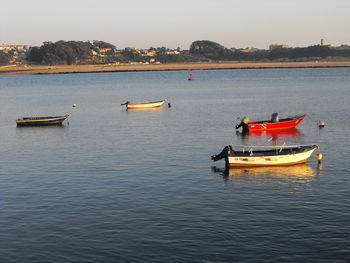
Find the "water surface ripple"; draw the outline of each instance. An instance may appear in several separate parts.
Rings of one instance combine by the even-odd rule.
[[[349,161],[350,68],[323,68],[319,69],[285,69],[193,71],[196,81],[188,82],[186,71],[83,74],[26,76],[0,76],[0,124],[1,139],[0,162],[0,262],[328,262],[350,262],[350,198]],[[226,144],[292,143],[318,143],[324,156],[323,167],[318,167],[314,157],[307,164],[291,167],[224,170],[224,162],[212,163],[209,156],[218,153]],[[309,116],[299,125],[297,133],[247,137],[237,136],[234,129],[238,116],[248,116],[253,120],[270,118],[272,112],[279,112],[281,117],[305,112]],[[61,127],[36,127],[16,128],[15,119],[21,116],[39,116],[71,113],[68,123]],[[152,101],[166,98],[173,106],[157,111],[126,111],[120,104],[126,101]],[[327,126],[321,130],[317,127],[316,120],[323,120]]]

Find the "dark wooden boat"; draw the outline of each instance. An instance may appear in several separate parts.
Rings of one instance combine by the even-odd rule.
[[[19,118],[16,120],[17,126],[33,126],[52,125],[62,125],[63,121],[67,119],[70,116],[67,114],[63,116],[58,116],[38,117],[23,117]]]

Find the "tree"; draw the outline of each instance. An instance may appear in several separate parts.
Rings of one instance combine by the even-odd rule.
[[[217,43],[211,41],[205,40],[201,41],[196,41],[191,44],[189,52],[190,54],[195,56],[207,59],[220,60],[232,60],[234,57],[234,52]]]
[[[30,61],[38,63],[41,63],[42,59],[43,59],[42,52],[41,52],[39,47],[32,47],[28,52],[27,59]]]
[[[102,48],[106,48],[117,49],[115,48],[117,47],[112,44],[102,41],[97,40],[93,40],[93,44],[95,47]]]
[[[13,58],[11,55],[2,51],[0,51],[0,65],[6,65],[10,64],[10,63]]]
[[[40,48],[36,47],[32,48],[28,56],[29,60],[38,63],[51,65],[56,64],[81,64],[90,62],[92,58],[92,50],[93,46],[90,42],[74,41],[65,41],[61,40],[54,43],[52,42],[44,42]]]

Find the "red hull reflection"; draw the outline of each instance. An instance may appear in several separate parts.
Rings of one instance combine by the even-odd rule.
[[[303,134],[298,129],[294,128],[290,129],[278,130],[253,131],[249,131],[248,135],[251,136],[276,136],[280,135],[287,136],[298,136]]]

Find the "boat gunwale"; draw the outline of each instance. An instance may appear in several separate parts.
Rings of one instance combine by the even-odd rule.
[[[319,149],[319,146],[315,144],[310,144],[312,145],[297,145],[293,146],[289,145],[285,146],[252,146],[248,147],[243,145],[236,145],[236,147],[239,146],[244,146],[243,150],[237,151],[232,148],[232,152],[231,150],[228,154],[227,152],[227,157],[258,157],[279,156],[294,155],[304,153],[310,151],[314,151],[315,149]],[[252,150],[255,148],[265,148],[264,150]],[[271,150],[266,150],[266,148],[272,148]],[[245,150],[244,149],[245,147],[249,149]],[[235,145],[230,145],[233,146]]]

